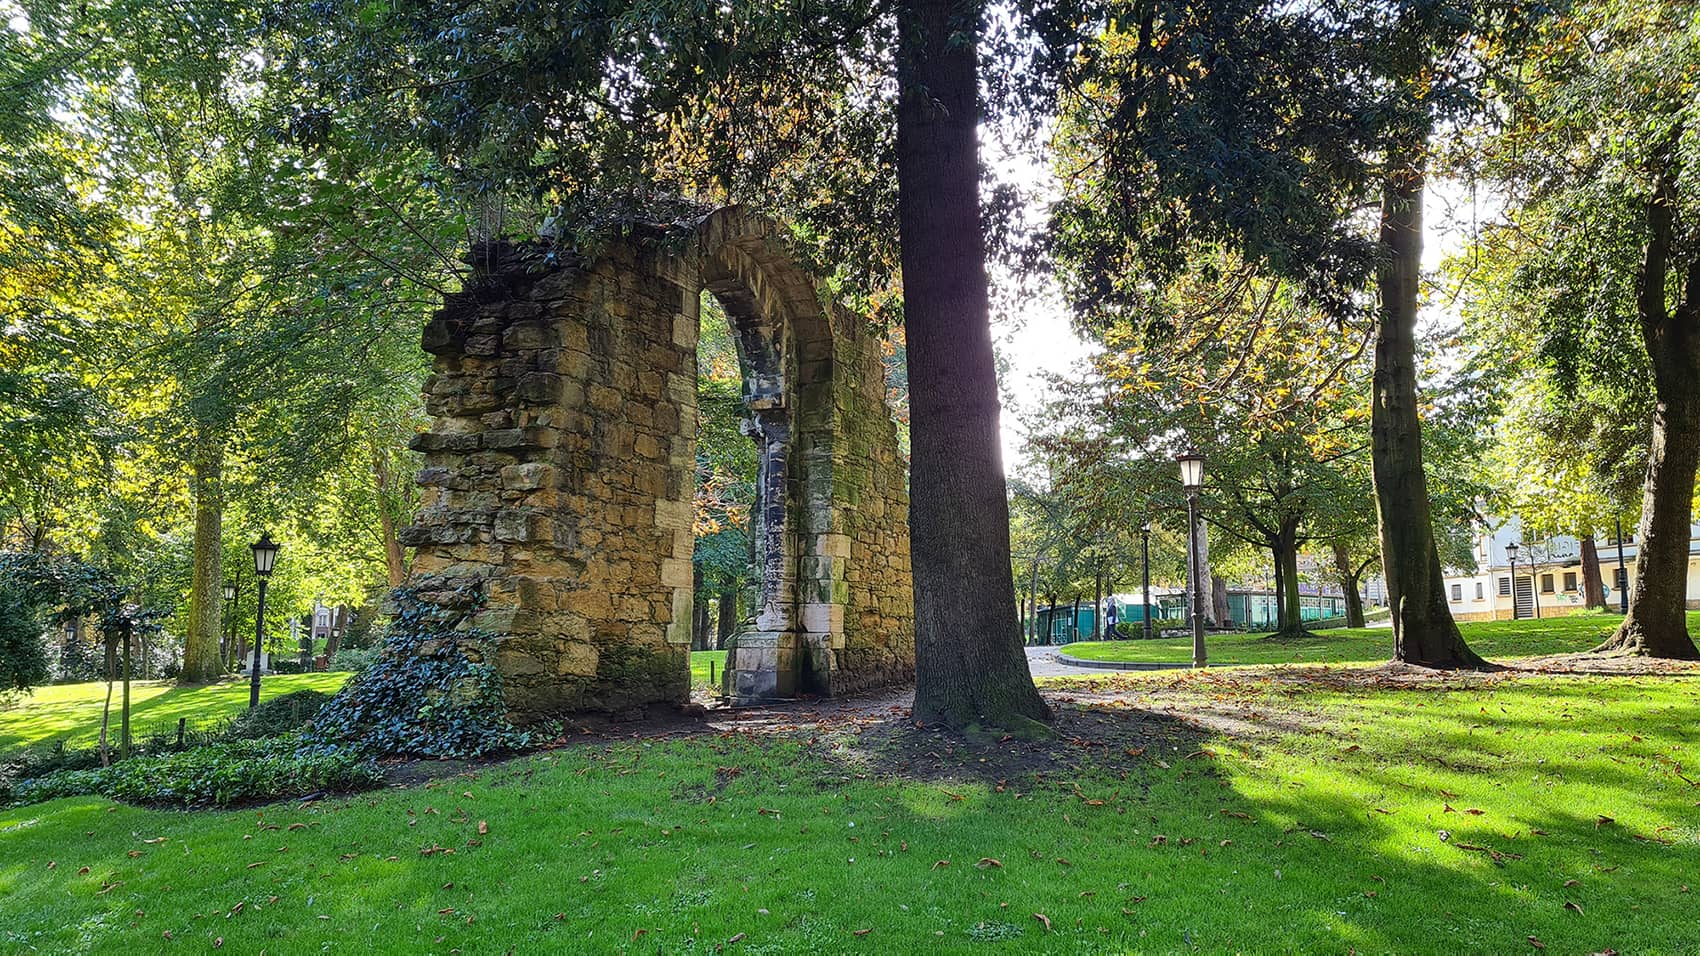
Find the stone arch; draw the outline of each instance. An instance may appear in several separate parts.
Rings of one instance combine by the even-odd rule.
[[[419,517],[403,539],[418,549],[412,583],[431,600],[453,605],[483,595],[471,623],[499,635],[497,658],[517,718],[572,711],[615,711],[686,699],[691,619],[697,339],[701,294],[708,291],[725,307],[746,366],[747,429],[760,447],[757,555],[762,578],[757,606],[729,652],[725,690],[737,701],[841,692],[913,678],[913,621],[904,469],[888,407],[878,338],[863,319],[834,303],[789,252],[782,228],[734,206],[682,226],[635,225],[587,255],[541,245],[491,244],[475,250],[475,275],[428,323],[422,344],[436,359],[424,392],[433,424],[412,443],[425,456]]]

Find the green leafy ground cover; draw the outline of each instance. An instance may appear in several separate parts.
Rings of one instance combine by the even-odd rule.
[[[1270,640],[1266,634],[1224,634],[1207,636],[1207,652],[1212,665],[1311,663],[1385,662],[1391,657],[1392,631],[1387,627],[1319,630],[1311,640]],[[1593,648],[1621,622],[1621,615],[1597,612],[1536,620],[1509,620],[1462,623],[1458,626],[1469,644],[1486,658],[1498,659],[1582,652]],[[1192,649],[1190,636],[1147,640],[1077,642],[1060,648],[1068,656],[1090,660],[1137,663],[1190,662]],[[1700,612],[1689,612],[1689,627],[1700,632]]]
[[[1051,694],[1062,710],[1058,742],[977,747],[910,726],[895,700],[770,737],[716,732],[685,738],[596,740],[416,786],[310,804],[191,814],[151,811],[80,797],[0,812],[0,948],[154,952],[169,942],[247,952],[303,952],[347,944],[388,951],[803,952],[1011,951],[1250,951],[1553,952],[1693,952],[1700,948],[1692,885],[1700,882],[1699,678],[1493,677],[1406,686],[1353,669],[1318,672],[1105,676]]]

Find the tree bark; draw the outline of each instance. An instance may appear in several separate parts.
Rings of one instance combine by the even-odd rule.
[[[223,450],[218,440],[204,426],[198,438],[193,476],[195,526],[193,542],[193,569],[183,664],[179,679],[181,684],[200,684],[216,680],[224,673],[219,654],[221,627],[222,583],[222,476]]]
[[[1052,715],[1035,687],[1020,643],[1010,579],[1009,512],[1001,460],[996,367],[990,333],[985,249],[979,199],[977,39],[981,28],[981,4],[962,0],[899,0],[897,7],[898,51],[897,163],[899,227],[911,406],[911,543],[916,625],[916,718],[962,728],[977,725],[1037,733]]]
[[[1278,616],[1281,623],[1273,637],[1282,638],[1308,635],[1303,622],[1298,569],[1298,520],[1290,517],[1281,523],[1277,537],[1270,543],[1276,568]]]
[[[405,583],[408,569],[403,548],[397,537],[397,522],[390,510],[390,496],[393,491],[393,484],[384,450],[374,442],[371,453],[376,501],[382,541],[384,549],[388,583],[392,589]]]
[[[723,588],[719,595],[717,611],[717,648],[725,649],[735,629],[737,604],[737,590],[730,588]]]
[[[1687,630],[1686,609],[1693,492],[1700,461],[1700,256],[1686,266],[1681,301],[1673,311],[1666,306],[1666,286],[1677,233],[1674,183],[1669,173],[1661,173],[1647,210],[1648,240],[1637,278],[1637,311],[1653,372],[1656,400],[1638,536],[1638,548],[1629,613],[1613,636],[1594,650],[1598,653],[1695,660],[1700,654]]]
[[[1335,541],[1332,545],[1336,569],[1340,575],[1340,583],[1344,597],[1346,612],[1347,628],[1362,628],[1366,626],[1363,604],[1359,589],[1360,570],[1353,567],[1348,549],[1343,542]]]
[[[1395,661],[1439,668],[1483,668],[1488,664],[1465,643],[1448,609],[1441,566],[1433,535],[1431,509],[1423,460],[1415,361],[1415,328],[1420,277],[1423,180],[1421,169],[1413,168],[1392,173],[1384,187],[1380,231],[1381,256],[1376,275],[1380,301],[1376,327],[1372,395],[1372,464],[1384,573],[1391,607]]]
[[[1226,580],[1220,576],[1212,576],[1211,581],[1211,603],[1218,626],[1226,627],[1231,621],[1231,615],[1228,599],[1228,589]]]
[[[1593,534],[1588,534],[1580,539],[1582,574],[1582,589],[1585,606],[1591,609],[1596,608],[1604,610],[1605,606],[1605,595],[1597,546]]]

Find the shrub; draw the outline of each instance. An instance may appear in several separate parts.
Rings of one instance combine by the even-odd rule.
[[[292,692],[263,701],[257,707],[240,713],[231,722],[227,735],[234,740],[255,739],[278,736],[297,729],[311,722],[323,705],[331,699],[331,695],[320,691],[305,689]]]
[[[0,706],[5,704],[30,688],[46,681],[50,676],[48,652],[43,637],[43,626],[35,605],[25,594],[22,588],[10,582],[0,581]]]
[[[359,672],[364,670],[378,659],[381,653],[375,648],[342,648],[329,660],[329,669],[333,671],[342,671]]]
[[[32,803],[66,796],[96,794],[137,804],[191,808],[228,805],[335,792],[350,792],[382,785],[382,774],[370,760],[350,750],[302,748],[299,738],[289,737],[215,745],[162,756],[133,758],[105,768],[64,770],[14,785],[11,796],[13,803]]]
[[[488,661],[494,657],[494,638],[486,632],[458,626],[479,602],[478,595],[464,596],[466,607],[456,613],[426,602],[411,588],[398,588],[391,597],[397,608],[378,659],[354,676],[320,712],[314,723],[313,738],[329,746],[356,745],[378,753],[440,757],[466,757],[525,746],[530,738],[509,723],[499,673]]]

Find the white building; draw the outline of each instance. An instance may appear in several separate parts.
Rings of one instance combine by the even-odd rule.
[[[1519,520],[1512,518],[1493,531],[1479,534],[1474,546],[1475,570],[1445,569],[1444,587],[1452,616],[1460,621],[1547,617],[1585,610],[1580,540],[1566,535],[1530,540],[1524,536]],[[1595,539],[1599,565],[1608,608],[1618,610],[1623,590],[1634,580],[1637,547],[1632,532],[1627,528],[1621,544],[1612,536]],[[1700,595],[1700,524],[1691,528],[1688,595]],[[1514,574],[1506,547],[1512,543],[1518,544]],[[1689,607],[1700,603],[1690,598]]]

